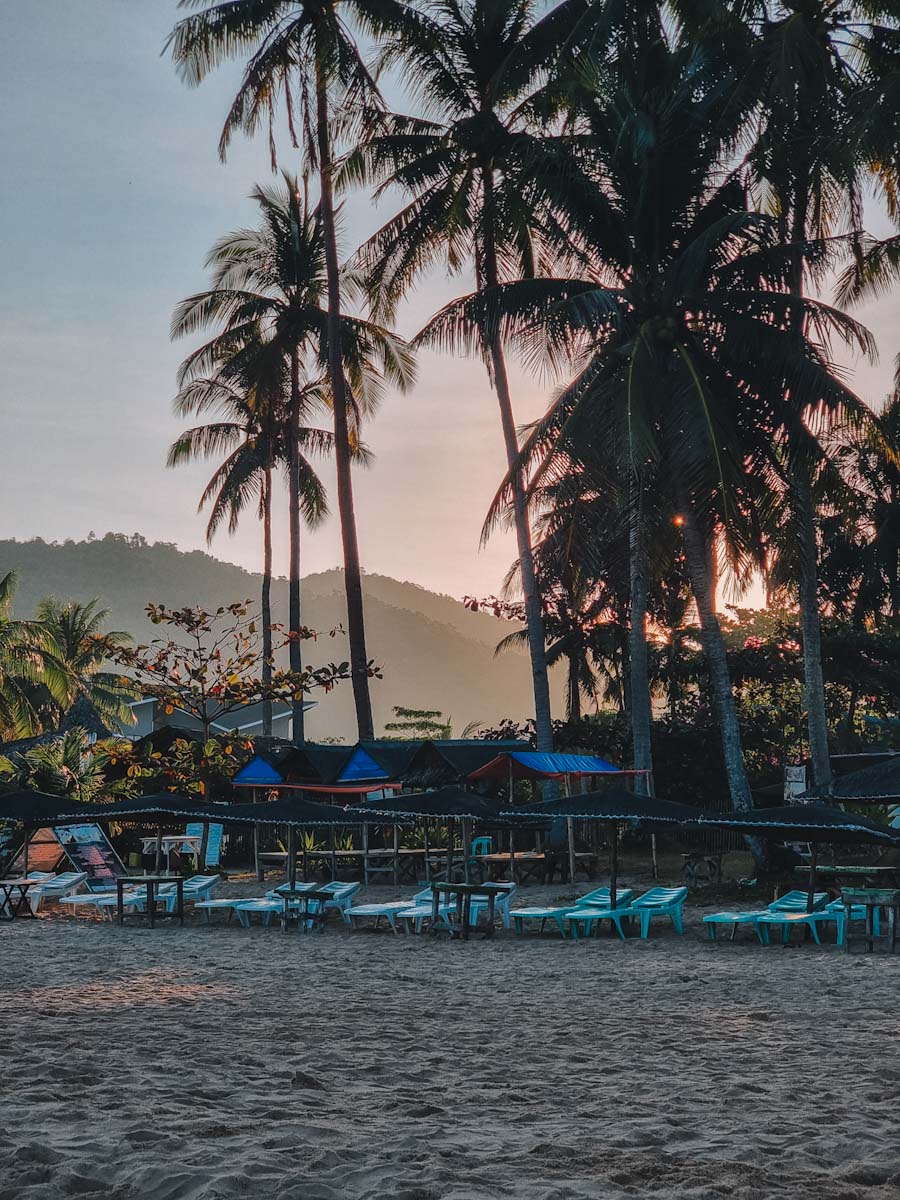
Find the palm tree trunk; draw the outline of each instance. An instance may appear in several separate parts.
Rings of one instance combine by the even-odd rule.
[[[700,621],[702,642],[711,692],[719,726],[731,802],[735,811],[753,810],[753,801],[744,766],[741,735],[733,696],[724,640],[715,611],[709,568],[708,548],[684,497],[678,499],[680,510],[684,517],[683,532],[688,571]],[[748,837],[746,841],[758,866],[765,862],[764,844],[758,837]]]
[[[302,669],[302,651],[299,636],[301,625],[300,539],[301,535],[299,455],[300,404],[299,349],[294,348],[291,360],[291,400],[288,437],[289,487],[289,534],[290,550],[289,573],[289,664],[291,672],[301,673]],[[292,700],[292,739],[295,745],[302,744],[305,736],[303,696],[298,700]]]
[[[568,692],[567,715],[570,721],[580,721],[582,714],[581,707],[580,666],[577,654],[569,657],[567,687]]]
[[[271,601],[272,563],[272,536],[271,523],[272,501],[272,466],[267,466],[264,473],[263,517],[264,558],[261,601],[263,633],[263,647],[262,678],[264,692],[268,693],[272,680],[272,624]],[[262,732],[264,737],[271,737],[273,709],[271,696],[267,694],[262,702]]]
[[[512,477],[514,519],[532,673],[537,748],[545,752],[553,752],[552,719],[541,600],[537,585],[527,501],[520,471],[515,469],[520,454],[504,356],[499,336],[492,336],[487,347],[493,384],[498,400],[507,461]],[[493,175],[488,167],[482,171],[484,216],[483,282],[486,287],[496,287],[499,282],[493,227]]]
[[[633,478],[635,497],[629,528],[630,586],[629,659],[630,722],[631,726],[633,767],[635,771],[653,772],[651,743],[652,711],[649,682],[648,652],[646,630],[647,604],[648,593],[642,531],[643,508],[640,481]],[[649,774],[635,776],[638,794],[648,794]]]
[[[317,143],[319,159],[320,207],[324,239],[328,296],[327,326],[329,369],[333,399],[338,506],[341,529],[352,682],[359,740],[368,740],[374,736],[374,730],[370,692],[360,565],[351,474],[351,454],[347,413],[347,400],[341,346],[341,314],[340,287],[334,212],[327,84],[321,64],[316,66]]]
[[[811,469],[798,457],[791,473],[800,555],[799,578],[799,616],[804,668],[804,691],[813,782],[817,787],[829,784],[832,778],[828,740],[828,729],[825,702],[818,592],[818,547],[815,508],[812,493]],[[790,234],[792,257],[790,291],[797,299],[804,295],[805,260],[803,247],[805,242],[810,199],[810,170],[808,158],[804,154],[795,166],[796,185],[793,200]],[[798,338],[805,336],[805,318],[798,313],[792,322]]]
[[[827,785],[832,779],[829,748],[829,736],[825,704],[820,617],[818,600],[817,539],[814,508],[808,479],[802,467],[795,473],[793,482],[796,495],[796,513],[800,554],[799,585],[799,615],[804,667],[804,701],[806,710],[813,784],[819,786]]]

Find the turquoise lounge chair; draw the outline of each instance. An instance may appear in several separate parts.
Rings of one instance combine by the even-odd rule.
[[[735,939],[737,928],[740,924],[752,925],[759,941],[763,944],[768,944],[768,929],[764,926],[777,922],[766,922],[761,929],[759,923],[761,919],[777,913],[806,914],[808,897],[807,891],[793,890],[773,901],[766,909],[740,912],[723,912],[706,915],[703,920],[709,932],[709,940],[716,940],[716,927],[721,924],[728,924],[732,925],[731,940]],[[813,894],[813,912],[823,910],[828,902],[828,893],[823,892]]]
[[[374,926],[376,929],[383,917],[395,935],[399,935],[400,931],[397,922],[398,914],[410,907],[409,901],[396,900],[392,902],[364,904],[347,908],[344,913],[346,922],[354,929],[358,928],[357,922],[362,919],[374,918]]]
[[[683,935],[683,922],[682,909],[688,895],[687,887],[669,888],[657,887],[651,889],[634,900],[631,905],[631,912],[639,918],[641,939],[647,939],[649,932],[650,922],[654,917],[668,916],[674,928],[679,935]]]
[[[555,922],[562,936],[567,937],[565,921],[573,911],[573,905],[541,907],[537,906],[509,910],[517,933],[522,934],[525,920],[541,920],[541,933],[548,919]],[[590,932],[594,921],[599,920],[597,916],[582,917],[580,909],[599,909],[605,911],[609,909],[610,892],[608,887],[599,887],[577,898],[574,903],[575,915],[570,927],[573,940],[578,940],[577,924],[584,920],[586,932]],[[626,904],[630,901],[632,894],[631,889],[621,889],[617,895]]]
[[[596,899],[589,903],[578,903],[575,908],[567,911],[565,915],[572,932],[573,940],[577,940],[577,925],[584,925],[583,934],[588,938],[591,934],[595,923],[601,924],[605,920],[609,920],[611,927],[615,928],[621,940],[625,940],[626,935],[623,922],[631,920],[634,916],[631,903],[633,893],[631,889],[617,889],[615,909],[610,908],[610,892],[608,888],[596,889]]]

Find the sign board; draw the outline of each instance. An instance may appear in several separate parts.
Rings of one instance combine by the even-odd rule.
[[[204,862],[205,867],[215,867],[219,865],[220,861],[224,829],[221,823],[210,823]],[[186,826],[185,836],[203,838],[203,823],[191,823]]]
[[[785,765],[784,786],[784,801],[789,804],[807,789],[806,776],[806,766],[802,765]]]
[[[86,885],[91,891],[110,888],[118,877],[125,874],[125,867],[100,826],[95,824],[83,824],[59,827],[54,830],[60,846],[70,860],[74,869],[87,875]]]

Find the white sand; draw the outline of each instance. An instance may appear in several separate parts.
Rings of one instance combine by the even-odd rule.
[[[553,936],[460,943],[330,927],[322,937],[223,925],[124,929],[68,916],[0,926],[0,1200],[49,1200],[56,1197],[174,1200],[252,1197],[261,1200],[478,1200],[489,1197],[699,1200],[783,1197],[787,1200],[895,1200],[900,1194],[900,1058],[897,1047],[900,959],[806,946],[765,949],[748,941],[710,945],[694,922],[683,941],[665,930],[646,943],[597,938],[575,946]],[[560,894],[558,889],[526,891],[527,902]]]

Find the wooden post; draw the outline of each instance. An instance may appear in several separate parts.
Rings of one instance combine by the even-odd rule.
[[[163,830],[161,824],[158,828],[156,843],[154,873],[158,875],[161,871],[162,849],[162,844]]]
[[[651,833],[651,853],[652,875],[653,880],[657,882],[659,878],[657,852],[657,841],[655,833]],[[655,787],[653,779],[652,771],[648,771],[645,776],[645,784],[647,793],[650,797],[655,795]]]
[[[817,868],[818,846],[817,842],[810,842],[811,848],[810,864],[806,913],[812,913],[814,905],[814,897],[816,882]]]
[[[31,830],[26,827],[24,831],[25,833],[25,838],[23,850],[23,876],[27,876],[28,872],[29,852],[29,847],[31,836]]]
[[[288,882],[292,891],[296,885],[296,826],[292,824],[288,827]]]
[[[334,825],[330,825],[330,832],[331,865],[332,873],[332,881],[335,881],[337,876],[336,867],[337,863],[336,856],[336,846],[335,829]]]
[[[465,818],[461,818],[461,825],[462,846],[463,858],[463,871],[464,883],[468,884],[470,882],[469,877],[469,849],[468,822]]]
[[[369,878],[369,827],[367,822],[364,821],[362,831],[363,853],[363,867],[364,885],[368,888]]]
[[[616,822],[611,822],[609,828],[610,852],[610,908],[614,910],[617,906],[617,882],[618,860],[618,830]]]
[[[260,855],[260,826],[257,821],[253,827],[254,864],[255,868],[256,878],[258,882],[263,882],[264,876]]]
[[[393,827],[393,878],[395,887],[399,887],[399,827],[395,824]]]
[[[431,884],[431,876],[429,856],[429,822],[427,816],[423,821],[423,836],[424,852],[425,874],[425,880],[427,884]]]
[[[204,821],[202,825],[202,832],[200,848],[197,859],[197,867],[198,873],[202,873],[203,869],[205,868],[206,856],[209,838],[209,821]]]
[[[576,862],[575,853],[574,820],[570,817],[566,819],[567,829],[568,851],[570,879],[570,883],[574,885],[575,879],[575,872]]]
[[[446,828],[447,836],[447,854],[446,881],[448,884],[452,882],[452,866],[455,836],[452,821],[448,821]]]

